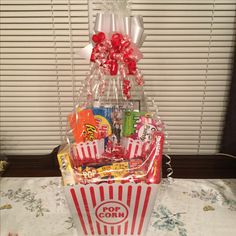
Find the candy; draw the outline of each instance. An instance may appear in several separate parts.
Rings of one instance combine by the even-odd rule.
[[[150,117],[151,115],[150,113],[144,112],[128,111],[127,110],[124,114],[124,118],[123,131],[123,135],[125,136],[129,136],[135,133],[136,129],[135,130],[135,125],[136,123],[140,118],[142,116]]]
[[[76,143],[88,141],[92,141],[100,138],[100,135],[98,130],[97,123],[94,117],[92,110],[88,109],[86,109],[77,112],[77,117],[76,114],[69,115],[68,119],[71,127],[72,129],[73,135]]]
[[[149,141],[152,139],[152,136],[155,131],[157,131],[157,124],[155,120],[151,118],[142,116],[138,119],[140,120],[137,120],[135,125],[136,133],[133,137],[134,138],[141,140],[142,142]]]
[[[149,156],[150,161],[148,173],[146,181],[146,183],[151,184],[159,184],[161,180],[161,176],[162,160],[162,153],[163,149],[164,135],[163,133],[155,132],[153,135],[152,140],[152,144],[151,144],[153,147],[152,151]]]
[[[61,146],[58,152],[57,157],[60,169],[62,174],[63,180],[64,185],[73,185],[76,183],[75,181],[73,169],[71,164],[70,151],[68,146]]]
[[[137,160],[128,161],[114,162],[110,163],[96,164],[91,164],[80,166],[76,171],[76,178],[78,182],[83,184],[109,182],[107,183],[118,182],[124,183],[127,182],[134,182],[132,181],[138,182],[145,181],[145,177],[147,173],[147,169],[142,160],[140,159],[135,159]]]
[[[60,162],[61,170],[64,172],[66,184],[74,182],[84,184],[94,183],[99,184],[104,182],[109,183],[119,182],[120,183],[137,183],[144,182],[150,184],[156,184],[160,182],[161,172],[163,137],[163,133],[158,130],[158,122],[153,118],[151,113],[146,112],[128,111],[123,112],[119,106],[112,107],[96,107],[89,109],[78,110],[76,115],[75,113],[69,116],[69,120],[76,143],[70,146],[70,153],[60,157]],[[122,128],[124,137],[121,137]]]
[[[102,107],[95,107],[92,109],[95,118],[97,122],[97,124],[101,138],[104,138],[110,136],[112,133],[112,123],[111,116],[112,108]]]

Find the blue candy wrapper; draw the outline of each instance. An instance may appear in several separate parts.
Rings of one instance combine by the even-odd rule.
[[[101,137],[105,138],[105,146],[107,143],[107,137],[109,137],[116,143],[120,143],[121,138],[122,124],[122,109],[121,109],[117,107],[110,108],[112,107],[94,107],[93,109],[93,113],[98,124],[99,130]]]
[[[95,118],[98,123],[99,131],[101,135],[102,138],[105,138],[111,135],[112,135],[112,120],[111,118],[112,108],[108,107],[94,107],[93,109],[93,113]]]

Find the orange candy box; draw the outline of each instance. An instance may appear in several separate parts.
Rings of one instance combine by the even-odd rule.
[[[96,139],[100,139],[100,134],[98,128],[98,126],[93,114],[92,110],[88,109],[83,109],[85,110],[78,111],[76,115],[75,113],[69,115],[68,118],[73,134],[76,143],[77,143],[89,141],[92,141]]]

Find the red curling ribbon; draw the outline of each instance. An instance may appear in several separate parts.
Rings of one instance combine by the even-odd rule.
[[[126,79],[128,75],[133,75],[137,84],[141,86],[143,84],[143,80],[142,76],[140,72],[137,68],[137,61],[142,58],[142,55],[137,47],[130,40],[127,36],[123,37],[123,35],[119,33],[114,33],[111,37],[111,39],[107,39],[105,34],[103,32],[99,32],[93,35],[92,39],[94,43],[94,47],[91,54],[90,59],[91,62],[96,62],[99,66],[101,73],[114,76],[117,75],[119,69],[121,79],[123,80],[123,93],[128,100],[130,97],[130,91],[131,87],[130,85],[130,81]]]
[[[90,57],[90,61],[92,62],[95,62],[95,54],[93,50]]]
[[[118,69],[118,65],[117,61],[112,61],[110,64],[110,74],[113,75],[117,75]]]
[[[124,64],[121,64],[120,66],[120,70],[119,68],[121,79],[124,80],[127,76],[127,72],[125,67]]]
[[[136,61],[132,60],[131,60],[127,63],[129,72],[130,75],[134,75],[136,72]]]
[[[135,76],[135,80],[139,86],[142,86],[144,83],[143,76],[139,70],[137,68]]]
[[[124,51],[124,53],[128,54],[130,57],[133,52],[133,49],[131,48],[126,48]]]
[[[128,99],[131,97],[130,94],[131,85],[130,87],[130,81],[126,79],[124,79],[123,82],[123,93],[126,97]]]
[[[116,33],[112,35],[111,42],[114,49],[118,49],[120,47],[122,39],[123,39],[123,36],[121,34],[117,33]]]
[[[131,41],[125,40],[121,42],[121,48],[124,49],[128,48],[130,46],[130,42]]]
[[[109,58],[113,60],[114,59],[115,51],[113,48],[110,50],[108,57],[109,55]]]
[[[130,60],[130,54],[126,53],[123,54],[123,59],[125,63],[128,63]]]

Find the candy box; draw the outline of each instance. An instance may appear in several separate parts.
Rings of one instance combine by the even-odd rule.
[[[57,157],[59,165],[62,175],[62,177],[64,185],[73,185],[77,182],[75,182],[74,173],[71,163],[70,156],[70,150],[68,145],[62,145],[59,150]]]
[[[147,229],[156,197],[158,185],[156,184],[148,184],[144,183],[136,184],[129,183],[123,184],[116,183],[110,184],[104,183],[102,184],[93,184],[83,185],[65,186],[65,191],[67,200],[73,219],[78,231],[78,235],[99,235],[144,236],[146,235]]]

